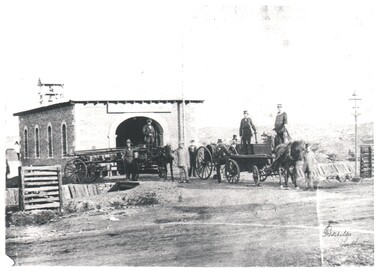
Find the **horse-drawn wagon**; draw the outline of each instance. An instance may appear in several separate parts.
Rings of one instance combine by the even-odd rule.
[[[226,155],[226,162],[220,167],[221,175],[223,174],[229,183],[238,183],[240,179],[240,172],[247,172],[252,173],[253,181],[255,185],[259,185],[259,183],[265,181],[268,176],[278,175],[278,170],[283,170],[276,162],[274,158],[274,146],[272,137],[268,135],[264,135],[264,143],[252,144],[251,145],[252,154],[243,154],[242,148],[239,144],[235,147],[226,145],[228,151],[228,155]],[[215,150],[217,145],[215,144],[208,144],[208,145],[198,147],[196,154],[196,172],[200,179],[204,180],[209,179],[212,174],[217,169],[216,162],[217,159]]]
[[[126,150],[123,148],[107,148],[103,149],[83,150],[76,151],[69,156],[73,157],[66,164],[64,168],[64,177],[68,183],[88,183],[93,182],[105,171],[109,171],[111,167],[115,167],[119,173],[123,174],[125,171],[123,160],[123,154]],[[151,173],[155,174],[158,173],[159,177],[164,177],[165,172],[157,159],[156,159],[162,151],[160,147],[153,149],[151,154],[147,149],[145,145],[140,145],[133,147],[133,151],[137,169],[136,176],[136,181],[138,178],[140,173]]]

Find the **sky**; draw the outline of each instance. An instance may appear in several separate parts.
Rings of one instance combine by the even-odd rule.
[[[354,91],[361,97],[359,121],[364,122],[373,121],[378,70],[376,30],[378,10],[373,1],[326,1],[217,1],[10,1],[2,4],[0,18],[2,37],[1,63],[3,67],[1,85],[5,103],[3,108],[6,124],[6,135],[17,135],[17,117],[11,117],[13,113],[38,106],[38,78],[44,83],[63,83],[65,99],[74,100],[113,99],[204,99],[204,104],[198,112],[199,126],[238,126],[244,110],[248,110],[256,125],[273,125],[277,104],[282,103],[291,124],[345,124],[353,122],[352,105],[349,99]]]

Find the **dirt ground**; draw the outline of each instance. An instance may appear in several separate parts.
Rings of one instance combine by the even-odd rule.
[[[66,212],[61,216],[54,216],[48,223],[41,225],[8,226],[6,230],[6,252],[18,265],[91,266],[107,265],[112,266],[306,266],[374,265],[374,206],[373,179],[366,179],[359,183],[349,182],[341,183],[334,181],[322,183],[320,188],[314,191],[294,190],[281,190],[275,179],[268,179],[259,187],[252,186],[249,182],[250,176],[242,176],[242,181],[238,184],[218,183],[212,179],[205,181],[193,178],[189,184],[183,184],[159,181],[153,177],[148,177],[132,190],[115,192],[84,199],[74,200],[65,204]]]

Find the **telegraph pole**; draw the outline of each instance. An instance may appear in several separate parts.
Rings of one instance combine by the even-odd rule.
[[[354,93],[352,94],[352,98],[348,99],[354,101],[354,108],[353,106],[354,111],[353,116],[354,114],[355,122],[355,178],[358,178],[358,142],[357,123],[357,118],[360,114],[358,111],[359,107],[357,106],[357,102],[361,100],[358,96],[354,90]]]

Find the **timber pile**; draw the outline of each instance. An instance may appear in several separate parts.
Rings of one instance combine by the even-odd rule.
[[[115,184],[113,183],[105,183],[103,184],[72,184],[64,185],[63,188],[63,198],[65,199],[78,198],[82,198],[96,195],[105,193],[109,191]]]
[[[360,148],[360,176],[363,178],[369,178],[374,177],[374,145],[361,145]]]
[[[349,177],[352,177],[355,172],[354,163],[350,162],[336,162],[334,163],[318,164],[316,175],[320,177],[324,177],[328,179],[338,179],[342,180],[349,179]]]

